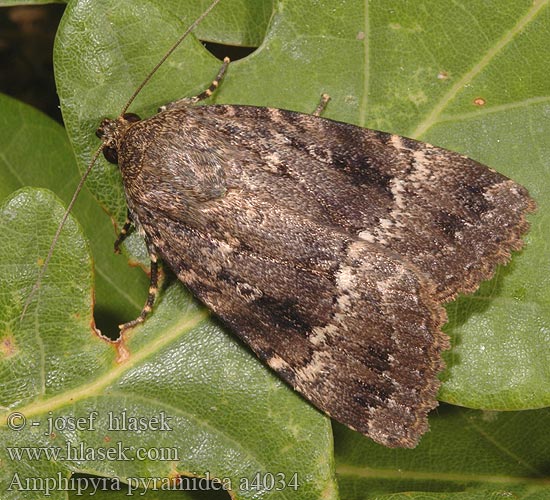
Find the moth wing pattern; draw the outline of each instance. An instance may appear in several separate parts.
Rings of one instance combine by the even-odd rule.
[[[161,255],[184,283],[286,381],[329,415],[389,446],[411,446],[426,428],[425,414],[434,407],[438,384],[436,375],[442,367],[439,354],[448,343],[439,330],[443,316],[442,310],[430,297],[416,273],[366,241],[348,239],[347,235],[329,232],[302,221],[293,221],[287,229],[296,237],[306,239],[309,231],[317,229],[330,244],[323,248],[295,248],[293,255],[283,259],[262,248],[251,248],[243,237],[239,244],[216,237],[205,231],[191,229],[183,222],[157,219],[154,224],[145,223],[144,228]],[[341,259],[336,265],[326,266],[320,253],[337,246]],[[227,218],[235,214],[227,204],[223,209]],[[174,256],[173,245],[182,249]],[[394,318],[405,320],[399,323]]]
[[[524,188],[483,165],[455,153],[409,139],[294,112],[266,108],[216,105],[177,108],[128,127],[116,145],[130,211],[147,240],[179,278],[217,315],[287,382],[329,415],[388,446],[413,447],[427,427],[427,413],[436,405],[437,373],[442,369],[441,350],[448,348],[448,338],[439,330],[446,319],[442,304],[461,292],[470,292],[493,273],[496,264],[507,262],[511,251],[521,248],[521,236],[527,229],[525,214],[535,207]]]

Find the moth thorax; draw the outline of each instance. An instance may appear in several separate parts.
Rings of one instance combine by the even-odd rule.
[[[102,140],[103,144],[103,152],[105,159],[111,163],[118,164],[118,145],[120,139],[131,125],[141,120],[139,116],[133,113],[126,113],[114,120],[107,118],[103,119],[96,132],[96,136]]]

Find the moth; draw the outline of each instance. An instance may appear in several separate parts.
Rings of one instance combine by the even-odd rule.
[[[427,413],[437,405],[438,373],[444,368],[440,353],[450,345],[441,328],[446,319],[443,305],[461,293],[471,293],[522,245],[522,235],[529,229],[525,215],[536,208],[526,189],[503,175],[465,156],[411,139],[322,118],[323,102],[313,115],[278,109],[236,105],[195,105],[217,89],[230,63],[226,59],[211,86],[198,96],[169,103],[147,120],[125,110],[117,119],[104,119],[97,132],[104,156],[121,170],[128,207],[128,219],[115,245],[117,249],[132,225],[143,235],[151,258],[151,284],[147,302],[139,318],[122,326],[123,330],[142,322],[153,307],[157,291],[158,265],[162,260],[193,293],[286,382],[327,415],[389,447],[414,447],[427,428]]]

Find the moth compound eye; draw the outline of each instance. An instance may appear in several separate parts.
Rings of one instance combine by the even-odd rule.
[[[141,121],[141,119],[137,114],[133,113],[126,113],[122,116],[123,118],[123,119],[131,123],[135,123],[136,122]]]
[[[111,147],[105,146],[104,146],[102,151],[104,156],[107,161],[114,164],[118,164],[118,155],[116,149]]]

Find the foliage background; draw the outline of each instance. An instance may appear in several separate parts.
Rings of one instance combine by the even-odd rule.
[[[126,212],[118,170],[102,161],[94,171],[74,216],[80,221],[66,228],[38,297],[21,324],[20,310],[53,235],[62,207],[49,193],[28,189],[9,195],[23,185],[47,186],[66,201],[78,175],[72,155],[81,170],[98,144],[93,132],[103,116],[116,116],[136,85],[207,2],[164,1],[69,2],[57,36],[54,62],[66,131],[28,107],[7,98],[1,100],[2,179],[0,194],[3,199],[0,292],[0,397],[7,414],[14,408],[42,422],[48,416],[84,415],[97,408],[104,417],[112,409],[153,416],[163,409],[176,418],[178,432],[166,436],[152,433],[116,435],[125,443],[151,447],[174,443],[184,452],[179,462],[111,463],[103,461],[15,462],[2,454],[1,484],[8,484],[14,472],[46,477],[54,471],[91,473],[111,477],[150,476],[191,473],[238,479],[260,471],[299,473],[303,480],[298,491],[236,491],[237,497],[334,498],[340,490],[341,498],[486,498],[507,496],[548,497],[548,410],[494,412],[547,407],[550,399],[549,313],[547,241],[549,222],[549,54],[550,30],[548,1],[449,1],[343,2],[293,0],[274,2],[224,1],[196,32],[203,39],[229,44],[260,45],[250,57],[233,63],[214,102],[276,106],[310,113],[323,91],[333,97],[325,116],[417,138],[467,154],[526,185],[538,203],[525,249],[473,296],[463,297],[448,306],[452,350],[447,354],[441,400],[482,411],[443,405],[430,417],[431,429],[416,450],[386,450],[342,426],[334,425],[334,449],[330,422],[284,386],[170,280],[153,317],[121,346],[106,343],[91,330],[94,281],[89,248],[95,264],[96,314],[106,326],[134,317],[144,301],[147,279],[138,268],[129,273],[123,258],[112,255],[113,221],[120,226]],[[147,117],[164,102],[202,91],[216,72],[220,64],[192,37],[171,57],[130,109]],[[106,445],[103,432],[57,433],[54,438],[30,431],[13,432],[3,426],[0,439],[6,446],[79,444]],[[135,236],[124,250],[132,263],[144,262],[142,243]]]

